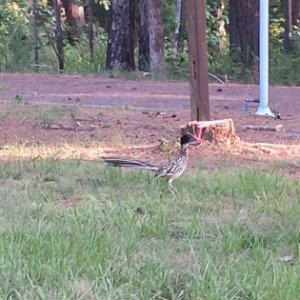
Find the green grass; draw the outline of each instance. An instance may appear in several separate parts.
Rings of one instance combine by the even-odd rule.
[[[228,172],[221,168],[215,171],[201,169],[191,172],[174,184],[178,192],[175,196],[167,192],[166,185],[146,173],[125,171],[103,167],[100,163],[76,161],[61,161],[52,159],[29,162],[1,162],[0,170],[0,299],[298,299],[300,292],[300,280],[299,243],[300,181],[286,178],[274,171],[243,170],[233,169]],[[284,263],[281,258],[287,254],[295,256],[291,263]]]

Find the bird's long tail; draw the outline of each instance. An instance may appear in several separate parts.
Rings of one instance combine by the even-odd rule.
[[[138,168],[148,170],[155,172],[159,171],[158,170],[158,166],[139,160],[133,158],[121,157],[102,157],[102,160],[108,164],[115,167],[125,167]]]

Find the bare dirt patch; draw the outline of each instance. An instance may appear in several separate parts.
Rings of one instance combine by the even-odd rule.
[[[16,144],[22,145],[22,153],[26,152],[24,147],[33,146],[53,147],[59,152],[69,147],[81,158],[87,156],[84,149],[93,149],[90,159],[96,159],[106,151],[151,158],[161,157],[161,148],[168,148],[168,144],[156,148],[162,138],[173,141],[178,137],[180,125],[185,125],[190,119],[189,86],[187,82],[172,82],[111,79],[97,76],[78,76],[34,74],[1,74],[0,75],[0,99],[1,103],[0,122],[0,142],[2,146],[2,158],[11,150],[7,145]],[[258,87],[251,85],[226,85],[210,84],[210,101],[211,119],[233,118],[237,135],[245,142],[232,145],[210,145],[205,143],[192,150],[192,156],[214,160],[218,158],[232,156],[246,163],[250,160],[266,160],[295,159],[299,158],[300,124],[300,108],[299,103],[300,87],[270,87],[270,104],[272,109],[280,112],[281,119],[256,116],[256,105],[251,103],[247,112],[243,111],[244,100],[258,98]],[[246,129],[247,126],[274,127],[282,124],[282,131],[273,131]],[[169,149],[174,150],[173,143]]]

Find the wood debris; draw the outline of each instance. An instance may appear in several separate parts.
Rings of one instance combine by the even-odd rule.
[[[244,126],[244,129],[247,130],[265,131],[270,131],[279,132],[283,130],[283,126],[282,124],[278,124],[274,126],[262,125],[248,125]]]

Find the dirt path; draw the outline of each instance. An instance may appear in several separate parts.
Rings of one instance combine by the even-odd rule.
[[[67,76],[39,74],[2,74],[0,76],[1,91],[0,94],[0,100],[5,101],[11,101],[16,95],[20,95],[27,101],[41,103],[60,103],[80,101],[81,105],[113,106],[120,105],[128,105],[142,109],[146,108],[156,110],[174,110],[179,111],[189,110],[190,105],[189,100],[189,86],[187,82],[156,81],[124,80],[113,79],[96,76]],[[253,85],[236,85],[222,86],[214,84],[210,86],[210,96],[212,113],[219,109],[223,109],[226,106],[235,113],[242,114],[242,104],[244,99],[258,97],[258,87]],[[270,101],[273,108],[287,115],[293,115],[300,114],[300,106],[296,105],[300,100],[300,87],[270,87]],[[222,91],[218,92],[221,87]]]
[[[123,107],[134,109],[153,114],[160,112],[176,115],[177,121],[171,122],[168,126],[174,125],[176,128],[190,119],[189,86],[187,82],[124,80],[113,79],[97,76],[79,76],[36,74],[1,74],[0,76],[0,101],[13,103],[19,100],[35,104],[76,105],[82,107],[90,106],[97,107],[113,107],[118,108]],[[258,87],[253,85],[234,85],[224,86],[214,84],[210,86],[211,119],[233,118],[238,134],[247,141],[268,142],[289,144],[300,142],[300,87],[270,87],[270,101],[272,109],[280,112],[283,118],[282,120],[275,120],[269,117],[255,117],[256,106],[251,105],[248,112],[243,111],[244,100],[250,98],[258,98]],[[243,129],[245,125],[267,125],[274,126],[282,123],[284,131],[280,132],[257,132]],[[131,120],[138,124],[144,124],[145,115],[138,114]],[[161,124],[167,120],[151,120],[145,124],[157,125],[158,131]],[[109,117],[118,119],[123,118],[115,112]]]

